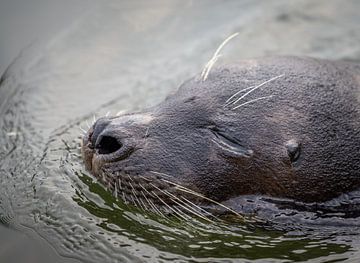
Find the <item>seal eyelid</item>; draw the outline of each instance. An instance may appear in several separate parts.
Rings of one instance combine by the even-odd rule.
[[[211,140],[215,143],[223,150],[228,154],[234,157],[246,157],[248,158],[252,156],[253,152],[252,150],[248,149],[242,145],[241,144],[237,139],[231,136],[225,132],[220,130],[215,127],[214,128],[210,128],[210,132],[211,131],[215,137]]]

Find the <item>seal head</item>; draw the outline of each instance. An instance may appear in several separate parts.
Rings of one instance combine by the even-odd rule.
[[[210,199],[219,203],[241,195],[261,195],[288,198],[305,202],[318,202],[328,200],[360,187],[360,66],[356,64],[294,57],[274,57],[244,61],[214,69],[205,81],[195,76],[181,85],[177,92],[171,95],[158,105],[140,112],[116,117],[99,118],[84,138],[82,150],[86,168],[118,196],[133,203],[149,201],[171,206],[181,192],[192,202],[204,202]]]

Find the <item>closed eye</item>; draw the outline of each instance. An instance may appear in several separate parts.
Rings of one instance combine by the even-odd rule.
[[[223,150],[225,151],[225,153],[229,154],[235,157],[241,156],[242,157],[246,157],[248,158],[252,156],[253,152],[251,149],[248,149],[244,146],[243,146],[239,140],[227,133],[216,128],[211,128],[210,130],[214,136],[212,140],[214,142]]]

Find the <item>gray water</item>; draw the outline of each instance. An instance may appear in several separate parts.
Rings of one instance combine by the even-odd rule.
[[[188,223],[144,213],[117,200],[84,170],[80,153],[80,126],[86,129],[87,122],[108,112],[132,111],[156,104],[188,78],[200,72],[219,44],[235,31],[240,33],[223,51],[219,64],[242,59],[268,55],[301,55],[332,59],[360,60],[360,2],[355,0],[250,1],[79,1],[3,0],[0,4],[0,71],[4,72],[0,85],[0,223],[0,262],[209,262],[284,262],[299,261],[320,262],[339,261],[358,262],[360,258],[360,231],[358,225],[343,228],[326,226],[309,229],[283,230],[240,223],[236,224],[193,222]]]

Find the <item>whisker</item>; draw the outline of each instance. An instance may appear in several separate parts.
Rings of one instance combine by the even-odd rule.
[[[219,56],[214,57],[209,61],[207,65],[208,65],[203,75],[203,80],[204,82],[207,78],[209,74],[211,69],[221,55],[217,55]]]
[[[139,198],[139,199],[142,204],[144,208],[144,212],[145,211],[149,210],[141,198]]]
[[[151,180],[150,179],[140,175],[136,175],[139,177],[143,179],[148,182],[149,182],[153,181]]]
[[[123,191],[122,182],[120,178],[118,178],[118,182],[120,190]]]
[[[172,194],[167,191],[164,191],[159,188],[152,183],[150,183],[151,186],[162,192],[163,192],[169,196],[174,198],[178,200],[189,207],[188,205],[184,203],[185,202],[179,199],[179,198]],[[182,198],[193,206],[197,208],[201,211],[217,219],[217,217],[216,217],[207,211],[198,206],[191,202],[187,199],[184,197],[182,197]],[[153,171],[149,171],[155,174],[163,175],[167,177],[172,177],[168,175],[167,174]],[[161,180],[162,180],[169,183],[170,181],[164,180],[166,179],[161,178]],[[144,179],[148,179],[146,177],[140,176],[141,177]],[[141,186],[144,190],[148,192],[142,185]],[[183,187],[179,185],[177,183],[176,186]],[[197,214],[197,211],[196,210],[192,210],[195,211]],[[172,182],[170,183],[174,184],[176,183],[172,183]],[[202,216],[197,215],[200,217]],[[193,209],[192,207],[191,209]]]
[[[131,185],[133,195],[139,204],[139,205],[142,209],[141,204],[138,197],[137,196],[135,189],[130,181],[129,180],[130,187]],[[131,181],[133,181],[131,177],[128,175],[128,177],[129,177]],[[145,208],[144,210],[146,210]]]
[[[172,201],[187,211],[202,219],[211,223],[215,223],[213,221],[202,215],[195,210],[194,211],[193,207],[190,207],[180,199],[177,197],[166,191],[170,196],[173,196],[176,200],[171,199]],[[181,203],[181,204],[179,203],[180,201]]]
[[[231,100],[233,98],[239,94],[250,89],[254,88],[254,86],[250,86],[250,87],[243,89],[237,92],[229,98],[227,99],[224,106],[228,106],[227,105],[232,103]]]
[[[161,209],[157,209],[156,205],[150,200],[149,199],[149,203],[153,205],[151,206],[156,209],[154,210],[157,211],[161,216],[166,217],[160,210]]]
[[[213,221],[203,216],[195,211],[191,209],[190,209],[184,205],[173,199],[171,199],[172,201],[173,202],[186,211],[210,223],[214,223]]]
[[[133,195],[130,195],[131,199],[132,199],[133,203],[136,207],[138,207],[137,203],[136,203],[134,198]]]
[[[204,213],[215,218],[215,219],[219,219],[218,218],[209,212],[199,206],[195,204],[189,200],[182,196],[181,197],[182,199],[190,204],[190,205],[195,207]]]
[[[111,111],[108,111],[105,115],[105,117],[108,117],[110,115]]]
[[[239,98],[233,102],[232,103],[232,104],[236,104],[238,102],[242,99],[244,98],[254,91],[258,89],[266,84],[279,78],[284,76],[284,74],[280,75],[279,75],[268,80],[258,85],[251,89]]]
[[[174,206],[173,209],[177,211],[178,211],[179,214],[184,215],[182,216],[187,219],[185,219],[186,221],[187,224],[189,220],[192,219],[191,217],[184,212],[178,207]],[[173,201],[172,198],[171,201]]]
[[[173,208],[172,208],[163,200],[154,192],[151,194],[150,193],[145,187],[140,184],[139,184],[141,188],[143,188],[148,194],[153,195],[157,198],[169,209],[175,213],[178,214]],[[152,183],[150,183],[151,186],[160,191],[163,192],[162,190],[157,187]],[[186,220],[185,218],[180,215],[178,215],[182,218]],[[159,212],[162,214],[160,211]],[[158,210],[157,208],[156,210]]]
[[[127,206],[128,202],[127,200],[124,192],[122,192],[122,199]]]
[[[201,78],[204,78],[204,76],[206,73],[208,68],[214,59],[214,57],[212,57],[206,64],[204,67],[204,68],[201,73]]]
[[[218,56],[218,55],[221,50],[228,42],[239,34],[237,31],[236,33],[235,33],[231,35],[222,42],[215,52],[213,56],[214,57]]]
[[[125,204],[127,204],[127,203],[124,192],[122,192],[122,195],[120,197]]]
[[[152,209],[150,210],[153,210],[155,212],[158,210],[151,204],[149,200],[146,196],[142,190],[141,193],[145,199],[146,201]],[[142,185],[138,184],[142,187],[143,189]]]
[[[143,208],[139,198],[138,197],[132,184],[130,183],[132,182],[129,182],[130,186],[131,186],[133,195],[131,196],[134,196],[136,201],[138,202],[140,208],[144,210],[146,210],[146,209],[145,205]]]
[[[94,113],[93,118],[93,123],[91,124],[95,124],[96,120],[96,115]]]
[[[126,112],[126,110],[122,110],[118,111],[115,115],[116,116],[118,116]]]
[[[150,185],[159,191],[170,197],[171,201],[175,203],[187,211],[188,211],[197,216],[201,218],[206,221],[213,223],[210,219],[204,217],[196,211],[190,210],[192,209],[187,208],[183,205],[179,203],[180,201],[181,202],[184,203],[179,198],[172,194],[167,191],[163,190],[159,188],[155,185],[151,183],[150,184]],[[184,214],[185,217],[186,215],[180,210],[181,211],[177,210],[180,212]],[[178,202],[174,200],[174,199],[178,200]]]
[[[164,173],[152,171],[148,171],[151,173],[164,176],[171,178],[173,177],[169,175]],[[144,177],[142,177],[145,179],[148,179]]]
[[[86,129],[85,131],[81,126],[79,126],[80,130],[85,134],[87,133]]]
[[[114,187],[114,195],[117,200],[118,197],[118,191],[116,182],[115,180]]]
[[[156,211],[161,214],[161,215],[165,217],[165,216],[161,211],[156,208],[156,206],[152,201],[145,197],[147,196],[141,191],[144,196],[149,203],[153,205],[152,206],[155,210]],[[151,196],[155,196],[147,190],[143,185],[139,183],[139,186]]]
[[[130,181],[134,181],[133,180],[129,174],[127,174],[128,177]]]
[[[233,213],[243,219],[244,217],[232,209],[218,202],[203,195],[199,193],[195,192],[192,190],[184,187],[180,185],[164,179],[161,179],[164,181],[170,184],[172,184],[178,188],[175,189],[182,191],[196,196],[206,200],[220,206],[225,209]]]
[[[254,102],[261,100],[268,99],[273,97],[273,95],[268,96],[262,97],[255,99],[251,100],[237,106],[231,109],[234,110],[241,107]]]
[[[209,74],[212,67],[220,56],[219,53],[224,46],[233,38],[237,36],[240,33],[234,33],[223,41],[219,46],[211,58],[207,63],[204,68],[201,74],[201,77],[204,82],[207,78],[208,74]]]
[[[154,192],[153,194],[159,199],[157,200],[159,200],[171,211],[172,211],[181,218],[186,221],[187,219],[184,217],[178,212],[170,206],[161,198]]]

